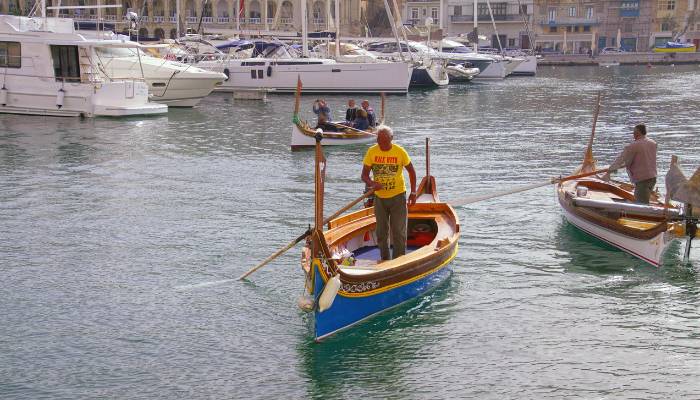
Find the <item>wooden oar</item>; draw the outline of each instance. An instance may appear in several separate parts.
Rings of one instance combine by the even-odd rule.
[[[301,235],[279,250],[268,257],[260,263],[239,277],[238,280],[242,280],[267,264],[296,245],[298,243],[303,240],[312,233],[311,228],[310,228]],[[358,203],[373,194],[374,190],[370,190],[364,193],[363,195],[349,203],[330,216],[324,219],[323,224],[324,225],[336,218],[344,212],[351,208]]]
[[[327,123],[340,127],[353,130],[354,131],[365,134],[369,134],[377,136],[376,135],[376,133],[361,130],[345,125],[331,122],[327,122]]]
[[[607,168],[586,173],[557,178],[551,178],[550,180],[529,185],[518,187],[503,191],[468,197],[447,202],[453,207],[466,205],[490,199],[526,191],[553,184],[585,177],[601,173],[607,172]]]

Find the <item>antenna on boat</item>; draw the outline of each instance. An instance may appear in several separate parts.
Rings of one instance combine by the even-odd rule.
[[[593,155],[592,149],[595,133],[600,108],[601,92],[599,91],[597,96],[596,105],[593,121],[591,135],[589,139],[588,145],[585,152],[584,157],[583,163],[581,168],[581,172],[585,172],[594,171],[596,166],[596,161]]]
[[[427,186],[430,186],[431,182],[430,169],[430,138],[426,137],[425,141],[426,151],[426,178]],[[427,187],[425,192],[432,192],[432,187]]]

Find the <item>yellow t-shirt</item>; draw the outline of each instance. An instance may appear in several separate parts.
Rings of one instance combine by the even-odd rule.
[[[383,185],[383,189],[375,192],[376,196],[382,198],[389,198],[405,192],[406,188],[403,173],[404,167],[412,162],[407,152],[400,146],[396,144],[392,144],[392,148],[387,151],[382,151],[377,143],[369,148],[363,160],[363,164],[372,168],[373,179]]]

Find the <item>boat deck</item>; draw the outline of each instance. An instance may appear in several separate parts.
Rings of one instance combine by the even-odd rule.
[[[370,272],[376,271],[382,268],[381,264],[377,264],[380,259],[380,249],[376,246],[366,246],[356,249],[353,253],[355,260],[354,265],[340,265],[340,268],[345,272],[349,274],[360,275]],[[420,248],[420,246],[407,246],[407,255]]]

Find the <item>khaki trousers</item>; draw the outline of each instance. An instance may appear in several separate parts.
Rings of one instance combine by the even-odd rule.
[[[389,249],[389,233],[391,233],[391,242],[393,246],[393,258],[396,258],[406,253],[407,226],[407,209],[406,194],[405,192],[393,197],[384,199],[375,196],[374,205],[374,211],[376,219],[376,237],[382,260],[388,260],[392,259]]]
[[[635,184],[634,194],[636,202],[642,204],[648,204],[650,200],[650,196],[656,184],[657,177],[637,182]]]

